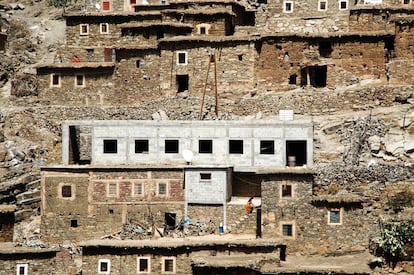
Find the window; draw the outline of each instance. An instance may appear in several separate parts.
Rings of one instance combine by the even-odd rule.
[[[283,4],[283,12],[288,13],[293,12],[293,1],[284,1]]]
[[[282,184],[281,187],[281,197],[284,198],[289,198],[293,197],[293,190],[292,185],[288,184]]]
[[[131,5],[135,5],[136,4],[136,0],[129,0],[130,4]]]
[[[137,273],[149,273],[151,272],[150,267],[150,257],[138,257],[137,260]]]
[[[107,23],[101,23],[100,26],[100,33],[103,34],[108,34],[109,32],[109,24]]]
[[[87,49],[86,50],[86,56],[89,57],[94,57],[94,49],[93,48],[89,48]]]
[[[16,274],[19,275],[28,275],[28,264],[17,264],[16,269],[17,270]]]
[[[260,143],[260,154],[274,154],[274,141],[272,140],[261,140]]]
[[[117,140],[105,140],[103,141],[104,147],[104,153],[107,154],[116,154],[117,152]]]
[[[176,264],[175,261],[175,257],[166,257],[162,259],[162,273],[165,274],[175,274],[176,270],[175,269]]]
[[[178,153],[179,151],[179,141],[177,140],[165,140],[165,153]]]
[[[135,182],[137,183],[133,183],[132,195],[135,196],[142,196],[144,192],[143,191],[143,183],[139,183]]]
[[[403,0],[403,4],[407,5],[410,4],[410,0]]]
[[[239,61],[243,61],[243,56],[241,53],[239,56],[238,54],[238,59]]]
[[[328,4],[327,0],[319,0],[318,6],[318,10],[321,11],[326,11],[327,9]]]
[[[75,86],[78,87],[84,87],[85,85],[85,75],[81,74],[77,74],[76,76],[75,74]]]
[[[157,194],[160,196],[167,196],[168,192],[168,190],[167,183],[158,183]]]
[[[333,225],[341,225],[342,223],[342,215],[341,210],[343,209],[330,209],[328,212],[328,224]]]
[[[109,1],[102,1],[102,10],[105,11],[110,11],[111,9],[111,2]]]
[[[199,32],[199,34],[203,34],[201,35],[206,34],[206,28],[204,27],[200,27]]]
[[[110,274],[110,260],[106,259],[100,259],[98,263],[98,273],[101,274]]]
[[[75,220],[71,220],[70,222],[70,226],[73,228],[79,227],[78,226],[78,221],[74,219]]]
[[[243,154],[243,140],[229,140],[229,153],[232,154]]]
[[[339,10],[347,10],[348,8],[348,0],[343,0],[339,1]]]
[[[117,197],[118,195],[118,184],[116,183],[108,183],[107,186],[107,197]]]
[[[282,224],[282,234],[283,236],[292,237],[293,235],[293,225],[291,224]]]
[[[52,74],[51,77],[51,87],[60,87],[61,85],[61,75],[59,74]]]
[[[203,24],[196,25],[197,33],[201,35],[206,35],[208,34],[211,27],[211,26],[212,25],[208,24],[203,23]]]
[[[177,64],[180,65],[187,65],[187,52],[177,52]]]
[[[307,145],[306,139],[305,141],[288,141],[290,140],[286,141],[286,164],[289,166],[301,166],[306,165],[307,161],[307,153],[306,149]],[[294,159],[294,163],[290,163],[293,161]]]
[[[140,68],[141,64],[140,60],[136,60],[136,68]]]
[[[141,153],[147,154],[149,151],[149,141],[147,140],[135,140],[135,153]]]
[[[72,197],[72,189],[71,185],[65,185],[61,187],[61,193],[63,198],[68,198]]]
[[[200,181],[211,181],[212,177],[211,173],[200,173]]]
[[[212,140],[199,140],[199,153],[212,153]]]
[[[80,35],[88,35],[89,33],[89,25],[87,24],[80,24]]]
[[[179,93],[183,92],[188,91],[189,87],[189,75],[176,75],[177,88],[177,92]]]

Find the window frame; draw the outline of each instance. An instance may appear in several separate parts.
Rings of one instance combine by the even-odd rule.
[[[144,274],[151,273],[151,257],[147,256],[138,256],[137,259],[137,274]],[[142,259],[147,260],[147,271],[140,271],[140,260]]]
[[[144,183],[142,182],[133,182],[132,185],[132,196],[135,197],[140,197],[144,196]],[[141,193],[136,193],[135,190],[136,188],[135,187],[136,185],[140,185]]]
[[[327,217],[328,225],[342,225],[343,223],[343,208],[329,208],[327,212]],[[332,222],[331,217],[331,212],[338,212],[339,214],[339,222]]]
[[[134,142],[134,150],[135,154],[149,154],[149,140],[147,139],[135,139]],[[137,150],[137,144],[142,142],[144,146],[147,150],[146,151],[144,150]]]
[[[119,186],[118,182],[107,182],[106,185],[106,197],[111,198],[117,198],[119,195]],[[110,192],[111,190],[110,186],[112,185],[115,185],[115,194],[113,194]]]
[[[260,141],[259,145],[260,155],[274,155],[275,153],[275,141],[273,140],[260,140],[259,143]],[[268,142],[272,144],[271,146],[272,148],[272,152],[268,152],[264,149],[262,148],[266,147],[270,147],[268,146],[264,146],[265,141],[266,142]]]
[[[244,154],[244,140],[229,140],[229,154],[236,154],[240,155]],[[236,150],[235,152],[234,147],[235,145],[237,148],[241,145],[241,150]],[[241,143],[241,144],[237,144],[237,146],[234,144],[232,146],[232,143]],[[233,146],[233,151],[232,149]]]
[[[294,185],[290,183],[283,183],[281,184],[280,185],[280,199],[290,199],[294,198]],[[283,189],[285,186],[289,186],[290,188],[290,195],[284,195],[284,193]]]
[[[100,34],[109,34],[109,23],[100,23],[99,27],[100,31]],[[106,26],[106,31],[103,31],[102,27],[105,26]]]
[[[318,0],[318,11],[322,11],[324,12],[328,10],[328,0]],[[325,7],[323,9],[321,6],[322,3],[325,3]]]
[[[72,185],[68,185],[66,184],[61,186],[61,197],[64,198],[71,198],[73,196],[72,191]],[[69,189],[69,193],[68,191]]]
[[[28,269],[29,265],[26,263],[22,264],[17,264],[16,267],[16,275],[28,275]],[[22,268],[24,268],[23,273],[20,272],[20,268],[24,267]]]
[[[118,140],[116,139],[103,139],[103,154],[118,154]],[[116,142],[114,143],[115,145],[115,150],[108,150],[110,149],[106,147],[110,144],[106,144],[111,142]]]
[[[179,140],[177,139],[165,139],[164,142],[164,153],[167,154],[178,154],[179,152]],[[172,146],[175,148],[168,148],[169,150],[167,151],[167,147],[169,147]],[[175,150],[170,150],[170,149],[174,149]]]
[[[176,61],[177,65],[188,65],[188,55],[187,51],[177,51],[176,54],[177,54],[176,57]],[[183,54],[184,56],[184,62],[180,62],[180,55]]]
[[[90,31],[89,24],[83,24],[85,23],[79,25],[80,29],[79,31],[81,36],[85,36],[89,35],[89,29]],[[87,28],[86,29],[86,31],[83,30],[83,27]]]
[[[108,12],[112,10],[112,4],[110,0],[102,0],[101,3],[101,11]],[[104,3],[108,3],[109,7],[108,9],[104,9]]]
[[[111,261],[108,259],[99,259],[98,262],[98,274],[110,274],[111,266]],[[103,263],[107,263],[108,270],[106,271],[102,271],[101,266],[102,268],[101,264]]]
[[[297,238],[296,237],[296,225],[295,221],[281,221],[280,224],[280,234],[282,238],[293,239]],[[289,225],[291,226],[291,235],[284,235],[284,226],[286,226]]]
[[[50,87],[59,87],[60,89],[61,85],[62,79],[61,80],[62,77],[60,73],[52,73],[51,76],[50,83]],[[56,84],[54,84],[54,77],[57,77],[58,83]]]
[[[210,172],[200,172],[199,174],[199,178],[200,182],[211,182],[212,180],[212,173]]]
[[[85,79],[85,74],[75,74],[75,87],[81,87],[81,88],[85,87],[85,83],[86,77]],[[82,83],[80,86],[78,83],[78,77],[81,77],[82,79]]]
[[[157,196],[166,197],[168,196],[169,191],[169,187],[167,182],[157,182]],[[165,184],[165,194],[160,193],[160,186],[162,185]]]
[[[349,1],[347,0],[340,0],[338,3],[339,7],[338,5],[339,10],[348,10],[349,6]],[[341,7],[342,2],[343,4],[344,2],[346,7],[344,8]]]
[[[212,154],[213,152],[213,140],[209,139],[202,139],[198,141],[199,145],[198,143],[199,146],[198,151],[199,154]],[[201,146],[202,148],[202,143],[206,143],[208,142],[209,144],[209,149],[211,150],[200,150],[202,149]]]
[[[162,274],[176,274],[176,257],[170,256],[168,257],[162,257],[161,268],[162,266],[161,273]],[[165,266],[165,261],[169,260],[167,261],[172,260],[173,262],[173,271],[167,271],[165,270],[166,264]]]
[[[283,1],[283,13],[292,13],[294,9],[294,1]],[[287,9],[287,5],[290,4],[290,9]]]

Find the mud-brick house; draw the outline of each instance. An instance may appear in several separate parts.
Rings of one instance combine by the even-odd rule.
[[[102,240],[96,240],[81,242],[82,252],[82,268],[83,274],[94,274],[98,273],[107,274],[173,274],[194,275],[217,274],[212,272],[223,271],[219,274],[263,274],[259,271],[265,268],[279,268],[281,260],[285,261],[285,245],[275,240],[227,240],[219,237],[211,240],[194,239],[190,240],[179,239],[132,241]]]
[[[15,218],[14,213],[16,209],[16,205],[0,205],[0,243],[7,242],[11,242],[13,241],[14,229]]]
[[[61,274],[68,270],[61,270],[62,266],[58,265],[56,260],[57,258],[58,249],[48,248],[39,249],[41,248],[23,247],[15,247],[13,243],[2,243],[0,246],[0,274],[15,274],[19,275],[38,274]]]
[[[63,166],[42,167],[42,215],[41,230],[43,238],[49,242],[58,242],[63,239],[78,240],[97,238],[116,232],[126,223],[140,223],[150,227],[177,226],[182,219],[188,216],[195,222],[211,223],[218,227],[221,222],[227,231],[261,235],[260,210],[251,215],[245,215],[244,205],[249,197],[255,196],[255,205],[260,207],[262,177],[256,174],[256,169],[276,167],[289,170],[305,170],[313,165],[313,130],[311,122],[301,121],[269,121],[68,121],[63,124],[62,154]],[[284,168],[293,165],[294,160],[296,167]]]

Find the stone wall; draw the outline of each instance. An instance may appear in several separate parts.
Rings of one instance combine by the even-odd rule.
[[[0,264],[1,268],[0,273],[2,275],[15,274],[19,274],[16,269],[19,264],[23,265],[27,264],[27,274],[49,274],[53,275],[62,274],[59,270],[56,269],[56,252],[37,252],[17,253],[0,253]]]
[[[15,221],[14,212],[9,212],[3,213],[5,212],[0,212],[0,243],[3,242],[11,242],[13,241],[14,229],[14,223]]]

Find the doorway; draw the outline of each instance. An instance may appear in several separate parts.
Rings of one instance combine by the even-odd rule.
[[[189,76],[187,75],[176,75],[177,91],[179,93],[186,91],[189,89]]]

